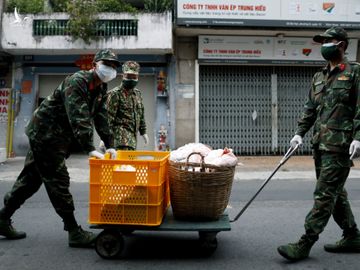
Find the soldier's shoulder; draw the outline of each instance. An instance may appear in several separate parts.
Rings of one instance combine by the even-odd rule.
[[[81,81],[88,81],[89,79],[89,75],[90,75],[88,71],[80,71],[76,72],[69,76],[68,79],[69,83],[75,83]]]
[[[349,62],[349,63],[351,67],[352,72],[359,73],[360,73],[360,63],[355,61],[351,61],[353,62]]]
[[[350,66],[354,68],[358,68],[357,69],[360,67],[360,63],[355,61],[351,61],[350,63],[349,61]]]
[[[122,89],[118,86],[117,86],[113,88],[108,90],[108,92],[107,90],[108,94],[113,94],[117,93]]]
[[[319,79],[320,78],[322,79],[324,76],[324,68],[320,68],[313,76],[313,81],[315,81]]]
[[[134,90],[134,92],[141,95],[141,90],[137,88],[132,89]]]
[[[118,86],[116,87],[115,87],[107,91],[107,96],[110,97],[118,96],[121,90],[122,89]]]

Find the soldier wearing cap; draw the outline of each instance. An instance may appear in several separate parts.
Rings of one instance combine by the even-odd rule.
[[[123,150],[135,150],[137,146],[137,133],[144,137],[143,138],[146,145],[148,142],[148,136],[146,133],[146,124],[144,114],[144,106],[141,91],[135,87],[138,83],[140,66],[136,61],[127,61],[122,65],[123,76],[121,85],[109,91],[107,103],[108,107],[109,126],[111,127],[114,135],[114,144],[116,149]]]
[[[18,239],[25,238],[26,234],[17,230],[12,226],[11,217],[18,208],[44,184],[51,202],[57,213],[62,219],[64,223],[64,228],[68,233],[68,244],[72,247],[87,247],[92,245],[96,237],[94,233],[85,231],[78,225],[74,215],[74,205],[72,196],[69,190],[70,180],[65,161],[70,156],[70,144],[75,141],[81,146],[83,151],[94,157],[103,158],[102,154],[95,150],[93,143],[93,122],[97,131],[112,155],[116,153],[113,147],[113,137],[107,122],[106,97],[106,82],[115,78],[117,73],[116,69],[120,64],[115,54],[109,50],[102,50],[96,53],[93,62],[93,69],[86,71],[79,71],[67,77],[40,105],[34,112],[31,120],[26,130],[30,145],[30,149],[26,157],[25,164],[23,169],[12,188],[4,197],[4,206],[0,211],[0,235],[4,236],[9,239]]]
[[[303,136],[313,127],[312,142],[317,180],[314,196],[314,206],[305,218],[305,234],[296,242],[278,247],[279,253],[288,260],[300,260],[308,257],[313,244],[318,240],[319,234],[323,231],[331,216],[343,231],[343,238],[334,244],[325,244],[324,249],[329,252],[360,252],[360,234],[352,212],[344,185],[349,174],[350,169],[353,165],[352,159],[358,157],[360,150],[360,64],[348,62],[344,55],[348,45],[348,36],[344,29],[337,27],[332,27],[321,34],[314,36],[313,40],[321,44],[321,53],[327,64],[323,69],[315,74],[312,80],[312,85],[302,114],[298,122],[298,127],[289,144],[293,147],[297,144],[301,145]]]

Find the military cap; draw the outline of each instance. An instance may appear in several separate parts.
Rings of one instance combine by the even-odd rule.
[[[137,62],[133,61],[129,61],[125,62],[122,66],[122,70],[125,75],[125,73],[130,74],[139,74],[140,69],[140,65]]]
[[[99,51],[95,54],[94,59],[93,61],[96,62],[102,60],[104,60],[114,62],[118,68],[120,65],[120,63],[117,58],[115,54],[111,50],[107,49],[104,49]]]
[[[343,28],[339,27],[332,27],[328,29],[323,33],[314,36],[313,39],[315,42],[322,43],[324,39],[331,38],[333,38],[340,41],[346,41],[344,42],[348,43],[348,36],[346,32]]]

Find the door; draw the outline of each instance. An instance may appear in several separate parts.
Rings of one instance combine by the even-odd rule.
[[[216,148],[231,147],[237,155],[258,155],[281,154],[285,153],[289,146],[289,141],[293,136],[309,90],[311,79],[318,67],[281,67],[259,66],[232,66],[200,66],[199,79],[199,137],[201,142]],[[310,135],[310,130],[304,139],[304,144],[299,153],[307,154],[311,152]]]

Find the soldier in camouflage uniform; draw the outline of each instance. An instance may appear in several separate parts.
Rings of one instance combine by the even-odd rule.
[[[314,36],[313,40],[322,44],[321,51],[322,55],[328,62],[326,67],[314,75],[308,99],[305,105],[303,113],[298,122],[298,127],[295,135],[290,143],[292,147],[302,143],[302,138],[310,128],[314,126],[312,141],[317,181],[314,193],[314,206],[305,218],[305,233],[298,242],[280,246],[277,251],[288,260],[299,260],[307,258],[313,245],[319,239],[319,234],[323,231],[331,216],[343,231],[343,238],[334,244],[325,245],[324,249],[329,252],[360,252],[360,234],[353,215],[344,186],[350,170],[353,165],[352,159],[359,155],[360,147],[360,65],[356,63],[349,63],[344,56],[348,43],[347,33],[341,27],[332,27],[322,34]]]
[[[112,129],[114,136],[114,144],[116,149],[121,150],[135,150],[137,145],[137,133],[139,132],[143,137],[146,145],[148,142],[148,136],[146,133],[146,126],[144,114],[144,107],[141,92],[139,89],[135,88],[138,82],[140,66],[137,62],[131,61],[127,61],[122,65],[123,75],[121,85],[109,91],[107,103],[108,109],[109,125]]]
[[[70,145],[72,141],[77,141],[85,152],[92,156],[103,158],[102,154],[96,151],[93,145],[93,122],[98,133],[109,149],[112,155],[116,152],[113,148],[113,137],[107,123],[106,98],[106,83],[116,77],[116,68],[120,65],[114,53],[109,50],[100,50],[95,56],[93,62],[94,69],[87,71],[79,71],[68,77],[46,98],[34,112],[31,120],[26,130],[30,145],[30,149],[26,157],[24,168],[18,177],[10,192],[5,195],[4,206],[0,211],[0,234],[9,239],[20,239],[26,237],[25,233],[16,230],[11,224],[11,217],[18,208],[39,189],[43,182],[49,197],[57,213],[63,220],[65,229],[68,233],[69,246],[76,247],[87,247],[92,245],[96,237],[94,233],[85,231],[77,224],[74,214],[74,205],[72,196],[69,190],[70,178],[64,161],[70,154]]]

